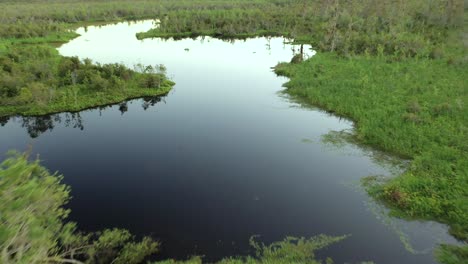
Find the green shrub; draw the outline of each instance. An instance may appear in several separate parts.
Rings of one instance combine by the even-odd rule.
[[[0,76],[0,96],[9,97],[14,97],[18,95],[21,87],[24,85],[24,81],[18,77],[4,74]]]
[[[146,88],[160,88],[164,80],[164,76],[160,74],[144,74],[141,76],[140,85],[141,87]]]
[[[35,82],[33,82],[28,84],[27,89],[31,92],[33,101],[40,105],[44,105],[51,101],[51,99],[50,88],[46,87],[43,83]]]
[[[109,81],[104,78],[103,78],[98,74],[92,74],[90,78],[87,83],[92,90],[97,91],[103,91],[108,89],[109,87]]]

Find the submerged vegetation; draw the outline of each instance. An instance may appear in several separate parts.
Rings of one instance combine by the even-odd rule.
[[[101,0],[77,1],[1,1],[0,8],[0,116],[15,114],[39,114],[68,110],[77,110],[96,105],[120,101],[127,98],[168,92],[172,84],[165,79],[163,69],[147,68],[138,73],[118,64],[104,65],[62,57],[47,43],[64,42],[76,36],[68,30],[86,22],[111,21],[147,18],[160,18],[159,27],[137,35],[138,38],[161,37],[188,37],[207,35],[224,38],[238,38],[258,36],[286,36],[298,43],[311,43],[320,53],[311,59],[298,63],[281,64],[276,67],[276,73],[292,78],[286,85],[288,92],[307,102],[356,121],[356,137],[360,142],[374,146],[411,160],[408,170],[400,176],[385,182],[370,185],[368,192],[390,205],[397,216],[421,219],[432,219],[448,224],[452,234],[466,243],[468,239],[468,119],[467,100],[468,45],[466,3],[461,0],[373,1],[319,0],[315,1],[295,0],[241,0],[149,1]],[[437,253],[439,260],[448,263],[461,263],[468,260],[465,247],[442,246]],[[154,244],[144,240],[142,245],[154,250]],[[15,161],[29,167],[24,158],[17,157]],[[52,252],[58,252],[55,243]]]

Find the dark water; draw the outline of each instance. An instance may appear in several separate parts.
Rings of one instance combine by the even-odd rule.
[[[46,167],[65,175],[64,182],[72,186],[71,220],[76,221],[83,230],[92,231],[112,227],[126,228],[138,235],[151,235],[163,243],[161,257],[184,258],[193,254],[204,255],[208,261],[249,252],[248,239],[253,235],[260,235],[260,240],[269,243],[289,235],[307,237],[319,234],[339,235],[352,234],[350,238],[321,252],[320,256],[332,256],[337,263],[371,260],[377,263],[434,263],[431,250],[440,241],[453,241],[447,234],[445,226],[430,222],[407,222],[387,217],[384,209],[373,203],[359,187],[359,178],[369,175],[389,175],[389,170],[378,164],[364,151],[349,145],[339,149],[326,146],[320,139],[332,130],[352,129],[352,123],[316,110],[304,108],[279,92],[286,79],[276,77],[270,68],[280,61],[289,61],[296,50],[279,38],[269,40],[262,38],[231,43],[209,38],[193,40],[172,41],[152,40],[136,41],[134,34],[149,28],[152,22],[147,21],[131,25],[121,24],[99,28],[91,27],[78,38],[60,48],[62,54],[90,58],[98,62],[122,62],[130,66],[136,64],[166,64],[169,74],[177,84],[167,97],[133,100],[123,104],[71,114],[61,114],[43,117],[14,118],[0,121],[0,153],[12,149],[25,150],[30,143]]]

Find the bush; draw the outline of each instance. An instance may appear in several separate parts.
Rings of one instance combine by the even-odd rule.
[[[144,88],[160,88],[162,83],[164,80],[164,76],[160,74],[143,74],[140,82],[140,86]]]
[[[28,71],[33,77],[35,82],[36,81],[42,81],[46,82],[55,79],[54,72],[52,71],[52,67],[49,63],[40,61],[30,64],[29,67]]]
[[[25,88],[21,88],[19,94],[17,97],[18,102],[21,104],[23,104],[31,102],[33,98],[32,92],[29,89]]]
[[[92,74],[91,77],[88,82],[89,86],[92,90],[99,91],[103,91],[109,88],[109,81],[101,77],[100,75],[96,74]]]
[[[34,82],[27,85],[28,89],[32,95],[32,99],[37,103],[41,105],[44,105],[50,101],[50,92],[48,87],[47,87],[42,83],[36,82]]]
[[[14,64],[12,60],[9,58],[4,57],[0,58],[0,70],[1,70],[5,72],[12,73],[14,68]]]
[[[80,64],[81,64],[78,58],[76,57],[63,57],[60,62],[58,66],[58,73],[59,77],[66,78],[70,78],[70,73],[79,69],[80,69]]]
[[[24,84],[24,83],[19,77],[7,75],[0,75],[0,96],[7,97],[14,97],[18,95],[19,94],[19,90]]]

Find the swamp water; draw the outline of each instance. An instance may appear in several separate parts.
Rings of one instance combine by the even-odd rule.
[[[145,31],[153,26],[152,20],[78,29],[81,36],[58,48],[62,55],[91,59],[100,63],[120,62],[132,67],[139,63],[147,65],[164,64],[176,85],[166,97],[131,100],[125,103],[71,114],[65,113],[42,117],[15,117],[3,121],[0,130],[0,153],[12,149],[25,150],[30,144],[48,169],[65,175],[64,182],[71,186],[73,199],[68,206],[73,210],[70,219],[77,222],[82,230],[89,231],[115,227],[125,228],[137,235],[150,235],[162,242],[162,251],[157,258],[183,258],[193,255],[203,255],[209,261],[228,256],[252,253],[247,241],[253,235],[259,235],[258,240],[268,243],[290,236],[338,235],[351,234],[349,238],[317,253],[322,258],[332,256],[336,263],[366,261],[381,263],[433,263],[432,249],[439,242],[455,242],[448,234],[445,226],[431,222],[408,222],[387,217],[386,210],[375,204],[360,187],[359,179],[369,175],[390,175],[390,170],[376,162],[372,155],[356,146],[331,147],[323,142],[322,137],[332,131],[352,130],[352,123],[320,111],[304,107],[281,93],[285,78],[275,76],[270,68],[282,61],[289,61],[300,49],[288,44],[281,38],[260,38],[230,42],[209,38],[174,40],[149,39],[138,42],[134,33]],[[309,56],[314,54],[306,47]]]

